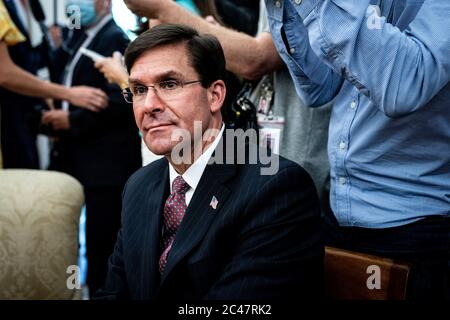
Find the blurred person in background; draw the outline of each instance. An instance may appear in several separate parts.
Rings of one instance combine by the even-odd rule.
[[[18,14],[14,1],[0,1],[0,60],[2,64],[0,71],[1,141],[1,153],[3,161],[0,161],[0,167],[11,168],[30,168],[35,169],[39,168],[39,164],[36,146],[36,134],[29,125],[28,117],[34,110],[35,105],[44,101],[31,98],[50,98],[67,101],[76,106],[98,111],[105,107],[107,103],[107,97],[105,93],[98,89],[82,86],[67,88],[58,84],[51,83],[41,80],[35,76],[36,68],[31,62],[30,54],[33,50]]]
[[[120,226],[121,196],[124,185],[129,176],[141,166],[140,138],[135,123],[132,110],[122,97],[120,88],[113,84],[109,84],[103,75],[95,68],[92,60],[81,53],[81,48],[92,50],[104,56],[111,56],[115,51],[124,52],[130,40],[113,20],[110,13],[111,7],[111,0],[71,0],[66,2],[67,8],[77,6],[81,14],[81,29],[70,32],[63,31],[59,34],[66,34],[70,36],[62,42],[61,48],[53,56],[55,65],[66,66],[61,75],[62,82],[67,86],[74,85],[88,85],[99,88],[107,93],[109,99],[108,108],[98,113],[78,109],[67,103],[63,103],[58,110],[49,111],[43,115],[43,123],[52,125],[56,132],[57,140],[52,153],[51,167],[71,174],[83,184],[86,202],[86,247],[88,264],[87,279],[90,295],[103,285],[106,274],[108,257],[112,252],[114,243]]]

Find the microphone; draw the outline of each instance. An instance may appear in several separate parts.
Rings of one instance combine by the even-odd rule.
[[[58,2],[59,1],[55,0],[53,2],[53,25],[56,26],[57,26],[58,22],[57,18],[58,8]]]
[[[45,22],[46,18],[45,14],[39,0],[32,0],[28,2],[32,13],[36,21],[41,22]]]
[[[53,40],[49,34],[48,28],[45,24],[46,17],[43,9],[39,0],[30,0],[29,3],[31,11],[36,21],[37,21],[44,36],[44,38],[47,43],[49,47],[49,48],[54,49],[55,47]]]

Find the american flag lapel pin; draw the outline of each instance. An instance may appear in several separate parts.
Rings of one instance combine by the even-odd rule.
[[[217,198],[214,196],[213,196],[211,200],[210,205],[214,210],[217,208],[218,202]]]

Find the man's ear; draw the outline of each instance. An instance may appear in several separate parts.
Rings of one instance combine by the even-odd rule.
[[[226,94],[226,87],[224,81],[220,80],[217,80],[211,84],[208,90],[208,96],[211,113],[221,112],[220,111],[220,110],[224,102]]]

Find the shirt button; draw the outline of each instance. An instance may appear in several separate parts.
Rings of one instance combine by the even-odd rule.
[[[300,5],[302,1],[303,0],[295,0],[295,2],[294,0],[295,4]]]
[[[346,143],[345,142],[341,142],[339,146],[341,150],[344,150],[346,147]]]
[[[279,8],[281,7],[281,2],[280,1],[276,1],[275,4],[276,7]]]
[[[291,48],[290,51],[291,54],[294,54],[295,52],[295,48]]]
[[[357,106],[357,104],[355,100],[353,100],[350,106],[352,108],[350,109],[355,109]]]
[[[341,177],[339,178],[339,182],[341,185],[345,185],[347,181],[347,179],[343,177]]]

